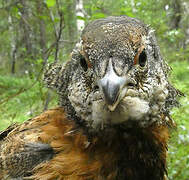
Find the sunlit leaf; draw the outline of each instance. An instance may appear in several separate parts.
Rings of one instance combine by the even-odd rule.
[[[52,7],[55,6],[56,2],[55,0],[46,0],[46,3],[48,7]]]

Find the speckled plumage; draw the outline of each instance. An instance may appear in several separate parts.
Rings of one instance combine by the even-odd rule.
[[[168,76],[169,68],[162,58],[152,29],[136,19],[124,16],[101,19],[89,23],[84,30],[78,43],[72,53],[71,59],[66,63],[62,65],[56,64],[51,64],[44,75],[44,80],[47,86],[55,90],[59,95],[59,103],[61,107],[56,109],[50,110],[35,118],[1,133],[0,150],[0,179],[30,177],[30,179],[36,179],[85,180],[141,180],[146,179],[161,180],[165,180],[166,172],[166,162],[167,142],[169,137],[168,128],[172,127],[173,123],[170,114],[170,109],[174,106],[178,105],[176,98],[179,93],[168,81]]]
[[[100,79],[104,76],[107,69],[108,62],[112,59],[112,64],[115,71],[118,76],[127,76],[132,86],[125,92],[124,97],[114,112],[109,115],[114,118],[113,116],[117,116],[121,117],[119,113],[127,113],[122,121],[133,120],[139,120],[139,124],[142,126],[147,126],[155,122],[160,124],[170,122],[169,113],[170,109],[177,104],[176,97],[178,93],[176,89],[168,82],[168,76],[169,68],[160,55],[160,51],[155,38],[153,30],[138,20],[124,16],[119,17],[110,17],[105,19],[94,21],[85,28],[81,37],[81,41],[78,43],[77,48],[73,50],[72,59],[62,68],[56,65],[46,74],[45,79],[49,87],[56,89],[60,96],[60,105],[71,104],[71,114],[75,111],[77,118],[87,124],[87,126],[102,126],[102,119],[104,125],[109,124],[106,120],[108,115],[104,117],[101,116],[102,112],[93,114],[92,110],[99,111],[104,111],[103,114],[109,113],[103,99],[103,96],[99,90],[95,89],[98,81]],[[147,61],[145,67],[141,67],[138,63],[134,64],[135,59],[142,49],[145,53],[147,57]],[[85,72],[80,65],[80,59],[84,57],[90,67]],[[48,74],[53,72],[54,68],[58,71],[52,81],[52,76]],[[162,122],[161,114],[164,114],[165,118]],[[97,105],[99,110],[92,107]],[[144,108],[144,109],[140,107],[140,103]],[[131,108],[136,106],[136,110]],[[136,112],[139,112],[137,116]],[[100,123],[97,125],[97,121]]]

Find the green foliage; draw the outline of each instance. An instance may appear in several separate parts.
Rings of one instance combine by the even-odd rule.
[[[188,121],[189,117],[189,90],[188,92],[189,83],[188,79],[189,75],[189,62],[187,61],[176,61],[170,64],[173,70],[172,76],[171,77],[172,81],[177,88],[185,94],[185,97],[182,97],[180,101],[182,107],[173,109],[172,113],[173,119],[175,119],[177,125],[177,129],[172,132],[172,136],[171,140],[169,144],[169,161],[168,165],[169,169],[169,176],[171,180],[188,180],[189,174],[189,125]]]
[[[56,0],[46,0],[46,3],[48,7],[52,7],[55,6],[56,2]]]
[[[8,75],[5,76],[1,75],[0,78],[0,98],[1,96],[0,105],[0,130],[1,130],[5,128],[9,125],[14,122],[23,122],[23,121],[35,116],[43,111],[44,105],[46,99],[47,93],[47,89],[39,82],[26,76],[24,77],[16,77]],[[58,103],[55,94],[53,97],[53,101],[52,102],[51,100],[50,107]]]

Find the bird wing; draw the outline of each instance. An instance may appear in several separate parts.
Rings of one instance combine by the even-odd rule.
[[[15,124],[12,124],[4,130],[0,131],[0,142],[7,136],[9,132],[10,132],[19,125],[17,123],[13,123]]]
[[[40,137],[40,134],[43,132],[42,127],[49,123],[50,119],[46,116],[39,116],[29,120],[22,124],[23,125],[14,124],[10,126],[5,130],[0,133],[0,179],[17,178],[27,176],[31,174],[33,168],[42,162],[46,161],[52,158],[54,154],[53,148],[48,143],[43,141]]]

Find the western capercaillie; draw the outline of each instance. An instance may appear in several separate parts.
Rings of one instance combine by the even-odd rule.
[[[65,65],[51,64],[44,75],[44,80],[48,87],[54,89],[59,95],[59,107],[54,109],[49,110],[34,118],[27,121],[20,125],[14,125],[1,133],[0,150],[0,179],[10,179],[63,180],[166,180],[166,164],[167,142],[169,138],[169,129],[174,125],[170,116],[170,109],[178,104],[176,98],[179,93],[168,81],[168,76],[169,68],[160,55],[160,51],[155,38],[154,31],[148,26],[136,19],[125,16],[120,16],[96,20],[88,24],[83,31],[81,38],[72,53],[71,59]]]

